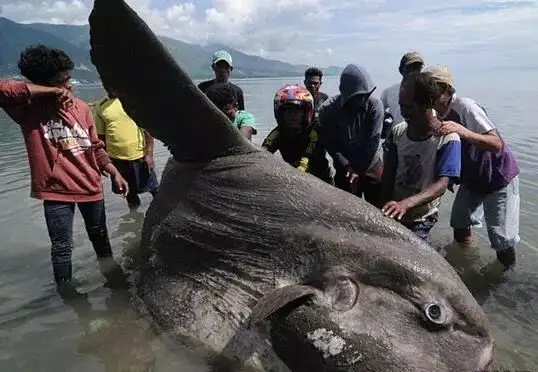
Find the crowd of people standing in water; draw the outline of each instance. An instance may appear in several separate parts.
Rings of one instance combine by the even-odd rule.
[[[306,69],[303,84],[287,84],[275,93],[273,102],[276,125],[263,141],[262,147],[271,153],[280,152],[283,161],[332,185],[364,199],[390,218],[394,218],[426,241],[432,228],[436,224],[442,195],[458,185],[450,222],[456,242],[467,245],[471,242],[471,227],[480,226],[484,216],[489,238],[499,260],[507,270],[515,263],[515,247],[519,241],[519,170],[515,157],[488,116],[485,109],[472,99],[458,96],[449,69],[443,66],[427,66],[421,54],[410,51],[401,58],[399,70],[403,80],[383,91],[379,99],[373,93],[377,88],[365,67],[352,64],[345,67],[340,77],[339,94],[329,97],[321,91],[323,72],[315,67]],[[71,283],[72,230],[75,204],[82,214],[88,235],[105,275],[116,268],[108,235],[101,175],[111,176],[113,193],[125,196],[129,207],[136,208],[140,205],[139,194],[146,192],[156,195],[159,189],[153,157],[154,141],[150,134],[137,126],[124,110],[113,87],[104,86],[107,96],[90,106],[72,94],[69,76],[74,66],[69,56],[60,50],[37,44],[24,50],[17,65],[27,81],[0,80],[0,107],[21,127],[27,148],[31,174],[31,197],[43,200],[46,223],[51,243],[51,258],[55,281],[60,286]],[[214,79],[200,83],[198,87],[231,121],[246,138],[250,139],[259,132],[254,116],[246,110],[242,89],[230,81],[233,64],[231,54],[219,50],[212,58]],[[327,154],[333,159],[334,175]]]
[[[471,228],[480,226],[484,216],[491,245],[499,260],[507,269],[515,263],[515,247],[519,241],[519,170],[516,159],[482,106],[470,98],[457,96],[450,70],[444,66],[426,66],[423,56],[416,51],[402,55],[399,66],[402,81],[384,90],[379,99],[372,94],[377,89],[365,67],[349,64],[340,75],[339,94],[329,97],[321,91],[323,72],[313,67],[305,70],[304,87],[299,84],[285,85],[274,94],[274,114],[277,125],[264,140],[262,146],[272,153],[279,151],[284,161],[337,187],[364,199],[390,218],[395,218],[425,241],[437,221],[442,194],[458,185],[450,221],[456,242],[468,245],[471,241]],[[214,79],[202,83],[198,86],[218,108],[250,139],[257,131],[254,118],[246,112],[242,89],[229,81],[233,67],[232,58],[225,50],[215,53],[213,61]],[[332,158],[335,172],[333,177],[327,154]],[[246,115],[249,121],[241,120]]]

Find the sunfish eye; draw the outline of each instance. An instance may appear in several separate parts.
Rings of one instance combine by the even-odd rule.
[[[427,305],[425,309],[425,314],[428,320],[435,324],[439,325],[443,324],[445,319],[444,318],[441,307],[437,304],[436,303],[432,303],[432,304]]]
[[[329,296],[330,300],[332,306],[335,310],[344,312],[349,310],[355,305],[359,293],[359,289],[356,283],[348,278],[343,277],[332,280],[325,290],[325,293]]]

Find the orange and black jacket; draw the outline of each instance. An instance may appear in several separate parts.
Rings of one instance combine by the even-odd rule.
[[[265,139],[262,146],[272,153],[280,151],[283,160],[293,166],[309,173],[327,182],[331,182],[330,167],[325,150],[318,139],[319,137],[316,129],[311,129],[310,131],[299,134],[293,135],[283,132],[281,128],[277,126],[269,134]]]

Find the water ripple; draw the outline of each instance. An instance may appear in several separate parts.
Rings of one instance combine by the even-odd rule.
[[[56,294],[52,284],[50,260],[50,245],[44,221],[42,203],[29,198],[29,172],[26,152],[20,129],[0,112],[0,228],[2,263],[0,276],[0,370],[45,370],[49,371],[70,370],[102,371],[105,358],[117,363],[122,357],[112,353],[115,346],[123,344],[123,359],[136,355],[137,347],[128,348],[135,321],[121,313],[130,307],[128,301],[119,303],[121,311],[112,314],[133,325],[120,329],[112,327],[107,338],[98,338],[96,344],[83,354],[78,349],[88,330],[87,320],[66,304]],[[538,91],[533,83],[511,81],[510,89],[495,90],[461,78],[461,86],[458,90],[484,104],[506,141],[517,157],[521,170],[520,180],[521,202],[521,242],[517,248],[519,263],[515,272],[504,284],[488,286],[489,294],[483,306],[489,316],[498,346],[496,368],[538,370],[538,362],[535,352],[538,348],[538,277],[538,231],[536,224],[538,217],[538,157],[534,151],[538,146],[538,127],[530,121],[538,99]],[[92,304],[104,312],[112,293],[101,286],[104,282],[87,239],[78,211],[74,223],[74,270],[83,290],[88,292]],[[115,254],[120,257],[125,250],[135,246],[140,234],[141,218],[130,216],[124,200],[110,193],[110,180],[104,180],[108,225]],[[260,144],[275,124],[271,103],[272,95],[285,81],[277,79],[251,79],[243,83],[248,110],[255,114],[260,129],[253,142]],[[448,221],[453,194],[448,194],[443,200],[438,230],[440,235],[451,237]],[[160,173],[169,154],[158,140],[156,146],[157,169]],[[476,230],[477,240],[483,251],[493,255],[488,243],[486,229]],[[86,99],[98,99],[103,93],[101,88],[79,88],[79,93]],[[330,94],[338,92],[338,78],[324,77],[324,90]],[[179,353],[163,351],[161,359],[168,365]],[[177,365],[169,370],[184,370],[185,358],[180,357]],[[144,195],[142,213],[152,198]]]

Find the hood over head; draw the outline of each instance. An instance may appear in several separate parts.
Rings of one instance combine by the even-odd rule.
[[[339,89],[342,99],[342,104],[344,104],[351,98],[359,94],[371,94],[376,88],[371,77],[364,67],[353,64],[348,64],[341,73]]]

